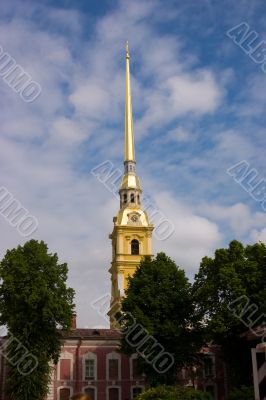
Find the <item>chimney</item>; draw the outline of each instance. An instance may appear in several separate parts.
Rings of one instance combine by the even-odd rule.
[[[75,313],[74,312],[72,316],[71,329],[73,330],[77,328],[76,324],[77,314]]]

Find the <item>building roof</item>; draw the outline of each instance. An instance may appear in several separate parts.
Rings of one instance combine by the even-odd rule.
[[[76,328],[78,329],[73,329],[68,333],[63,334],[64,339],[97,339],[101,340],[108,339],[121,339],[121,334],[118,330],[114,329],[98,329],[96,328],[92,329],[80,328]]]
[[[96,339],[103,340],[110,339],[117,340],[121,339],[121,332],[115,329],[99,329],[95,328],[91,329],[83,328],[76,328],[78,329],[73,329],[69,332],[68,333],[64,332],[61,332],[64,339]],[[0,336],[0,340],[3,339],[7,338],[6,334],[5,336]]]

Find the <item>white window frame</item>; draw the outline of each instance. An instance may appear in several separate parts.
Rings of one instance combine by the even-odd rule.
[[[85,392],[85,390],[88,389],[94,389],[95,396],[94,397],[95,399],[93,400],[97,400],[97,386],[92,385],[88,385],[84,387],[83,388],[82,390],[84,394]]]
[[[97,381],[97,356],[95,353],[91,352],[87,352],[87,353],[83,355],[82,360],[82,377],[83,381],[87,381],[88,382],[93,381]],[[87,359],[94,360],[94,379],[87,379],[86,376],[86,361]]]
[[[121,355],[114,351],[108,353],[106,357],[106,380],[109,381],[121,381]],[[112,359],[117,359],[118,361],[118,378],[114,380],[109,378],[109,360]]]
[[[106,399],[109,400],[109,389],[114,388],[118,389],[118,399],[121,400],[121,386],[115,385],[109,385],[111,386],[107,386],[106,389]]]
[[[57,365],[57,380],[60,381],[64,381],[66,380],[62,380],[60,376],[61,364],[60,366],[61,360],[66,359],[70,359],[70,381],[73,381],[73,359],[74,355],[72,353],[65,351],[64,351],[60,354],[60,358],[59,361]]]
[[[142,385],[135,385],[131,386],[131,399],[133,400],[133,389],[137,388],[141,388],[143,393],[144,389],[145,391],[145,387]]]

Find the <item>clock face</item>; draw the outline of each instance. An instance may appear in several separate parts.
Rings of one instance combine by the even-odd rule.
[[[139,218],[137,214],[133,214],[131,217],[131,221],[133,222],[137,222]]]

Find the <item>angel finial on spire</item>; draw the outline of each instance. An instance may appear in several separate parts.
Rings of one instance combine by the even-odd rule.
[[[128,41],[126,41],[126,58],[130,58],[129,51]]]

